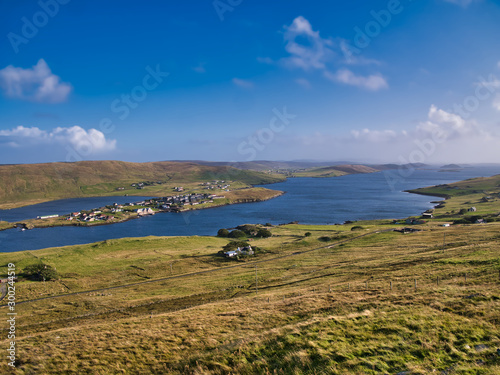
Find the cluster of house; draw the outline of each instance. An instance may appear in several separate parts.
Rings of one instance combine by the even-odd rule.
[[[77,220],[85,222],[104,221],[110,221],[114,219],[114,216],[109,215],[105,214],[100,210],[93,210],[88,213],[74,212],[69,215],[66,219],[67,221]]]
[[[251,246],[250,245],[242,248],[239,247],[235,250],[225,252],[224,255],[225,257],[232,258],[239,256],[246,255],[254,255],[254,252]]]
[[[164,183],[160,181],[155,181],[157,182],[144,182],[132,183],[131,186],[137,189],[144,189],[145,186],[150,186],[156,184],[160,185]],[[123,188],[118,188],[118,190],[123,190]]]
[[[174,205],[178,207],[192,205],[192,206],[205,203],[213,203],[213,199],[221,199],[226,197],[213,194],[208,194],[192,193],[192,194],[172,196],[165,197],[159,198],[154,199],[154,204],[159,208],[163,210],[171,210],[172,206]]]
[[[105,221],[110,221],[116,218],[109,214],[122,212],[129,207],[128,211],[135,211],[139,216],[154,215],[155,213],[154,209],[159,209],[162,211],[176,211],[180,207],[190,205],[196,205],[206,203],[213,203],[214,199],[221,199],[226,197],[213,194],[199,194],[193,193],[191,194],[170,196],[158,198],[154,198],[142,201],[131,203],[126,203],[122,205],[115,203],[111,206],[93,209],[86,212],[73,212],[64,218],[69,221],[76,220],[84,222]],[[60,215],[49,215],[45,216],[39,216],[38,219],[45,219],[58,217]]]
[[[140,208],[134,211],[140,216],[154,215],[156,213],[151,209],[153,208],[147,207],[143,207],[145,208]]]
[[[229,187],[232,186],[224,181],[213,180],[215,181],[210,182],[206,182],[199,184],[202,186],[204,186],[204,189],[212,190],[219,189],[227,191],[229,191]]]

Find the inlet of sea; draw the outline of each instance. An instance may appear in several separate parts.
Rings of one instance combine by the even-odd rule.
[[[419,214],[435,205],[430,201],[437,201],[442,199],[432,197],[406,193],[405,190],[434,185],[450,183],[476,177],[485,177],[500,174],[500,166],[467,167],[459,171],[441,172],[437,169],[390,171],[367,174],[360,174],[329,178],[290,178],[284,182],[263,186],[270,189],[285,191],[285,194],[277,198],[262,202],[239,204],[180,213],[162,213],[111,225],[84,227],[71,226],[67,227],[44,228],[22,231],[16,228],[0,232],[0,252],[10,252],[89,243],[124,237],[215,235],[220,228],[233,228],[238,225],[248,223],[261,224],[270,223],[274,225],[297,221],[302,224],[330,224],[341,223],[347,220],[397,219]],[[66,199],[10,210],[0,210],[0,220],[16,221],[48,214],[64,214],[85,209],[100,207],[106,204],[136,202],[147,197],[107,197]]]

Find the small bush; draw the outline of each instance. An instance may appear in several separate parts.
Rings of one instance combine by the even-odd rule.
[[[312,235],[311,232],[307,232],[303,235],[306,237],[310,237]]]
[[[247,235],[252,236],[256,235],[258,231],[258,227],[256,225],[246,224],[245,225],[241,225],[235,228],[242,231]]]
[[[246,237],[246,233],[240,230],[236,229],[232,231],[231,231],[228,236],[230,238],[242,238]]]
[[[220,237],[227,238],[229,235],[229,231],[226,229],[223,228],[218,231],[217,236]]]
[[[351,231],[361,230],[364,229],[363,227],[358,225],[359,226],[353,226],[351,229]]]
[[[43,263],[38,263],[26,267],[23,269],[22,274],[25,277],[31,280],[40,281],[45,281],[54,280],[58,279],[58,275],[55,269],[50,266]]]
[[[268,238],[272,236],[272,234],[269,230],[264,228],[260,228],[257,233],[257,237],[266,238]]]

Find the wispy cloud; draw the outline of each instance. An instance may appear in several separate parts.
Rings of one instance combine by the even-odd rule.
[[[500,111],[500,94],[497,94],[495,98],[494,99],[492,104],[495,109],[499,111]]]
[[[85,130],[79,126],[65,127],[58,127],[50,131],[41,130],[37,127],[29,127],[19,126],[9,130],[0,130],[0,144],[6,144],[15,147],[20,147],[45,146],[48,150],[55,145],[64,146],[69,146],[78,151],[84,150],[87,155],[97,154],[108,151],[113,151],[116,147],[116,140],[108,140],[101,131],[94,129]]]
[[[0,70],[0,86],[3,90],[5,95],[10,98],[36,102],[51,103],[57,103],[65,101],[72,90],[72,86],[69,83],[61,82],[61,78],[52,73],[46,62],[41,58],[36,65],[31,68],[25,69],[10,65]]]
[[[443,0],[446,2],[450,3],[466,8],[471,4],[475,2],[482,1],[480,0]]]
[[[381,73],[376,72],[365,76],[354,72],[352,69],[347,69],[340,67],[343,65],[381,65],[379,61],[362,57],[357,57],[346,60],[343,56],[347,55],[341,52],[347,47],[344,40],[338,38],[336,42],[332,40],[321,37],[320,32],[314,30],[310,22],[301,15],[293,20],[292,24],[288,26],[284,26],[284,32],[285,50],[290,55],[278,61],[289,69],[300,69],[307,72],[318,71],[322,73],[324,77],[333,82],[354,86],[372,91],[376,91],[388,88],[388,83]],[[258,60],[264,63],[264,58]]]
[[[310,82],[307,79],[303,78],[299,78],[295,80],[296,83],[306,89],[310,89],[312,87]]]
[[[236,86],[246,89],[250,89],[254,87],[254,83],[248,80],[245,80],[237,78],[233,78],[232,81]]]
[[[325,77],[335,82],[339,82],[348,85],[360,87],[372,91],[376,91],[382,89],[388,88],[388,84],[385,78],[380,74],[371,75],[367,76],[362,76],[354,74],[351,70],[345,69],[339,69],[336,73],[332,73],[327,71],[324,72]]]
[[[295,18],[290,26],[285,26],[284,39],[286,43],[285,50],[291,55],[282,60],[284,64],[291,67],[300,68],[305,70],[316,69],[325,69],[325,64],[335,55],[331,48],[333,44],[331,40],[323,39],[318,31],[314,31],[309,21],[300,15],[299,17]]]
[[[343,62],[348,65],[381,65],[382,63],[375,59],[369,59],[362,56],[353,54],[348,45],[348,43],[345,39],[339,38],[339,46],[341,51],[344,58]]]

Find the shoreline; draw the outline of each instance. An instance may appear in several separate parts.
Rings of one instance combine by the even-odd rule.
[[[118,224],[148,216],[152,216],[151,214],[145,215],[140,215],[136,213],[130,213],[128,216],[118,220],[102,222],[97,222],[85,223],[79,222],[75,223],[71,222],[58,222],[54,224],[50,222],[45,224],[39,219],[29,219],[16,222],[10,222],[4,221],[0,223],[7,223],[5,228],[0,227],[0,231],[9,230],[19,228],[26,228],[24,230],[53,228],[58,227],[90,227]],[[153,214],[172,213],[183,213],[191,211],[201,210],[226,206],[235,204],[252,203],[262,202],[276,198],[285,194],[285,192],[276,190],[266,189],[270,192],[274,192],[274,194],[263,198],[238,198],[233,201],[210,204],[203,206],[192,206],[174,211],[170,210],[158,210]],[[32,224],[34,220],[36,224]]]
[[[222,207],[235,204],[252,203],[262,202],[276,198],[285,194],[285,192],[276,190],[276,191],[268,189],[277,193],[272,196],[260,199],[252,198],[247,199],[243,198],[237,199],[232,202],[217,203],[199,207],[195,206],[191,206],[188,208],[183,208],[176,211],[170,211],[163,210],[155,211],[155,214],[170,213],[184,213],[192,211],[216,208]],[[129,221],[152,215],[140,215],[133,213],[122,219],[109,222],[78,223],[64,222],[58,223],[54,225],[50,223],[37,225],[31,228],[26,228],[26,230],[36,229],[42,229],[60,227],[86,227],[103,226],[123,223]],[[404,192],[418,195],[448,199],[452,197],[444,194],[420,192],[413,190],[404,190]],[[0,232],[17,228],[21,228],[25,225],[24,221],[14,222],[9,222],[5,221],[0,223],[7,223],[8,225],[4,227],[0,227]],[[345,220],[348,221],[366,221],[385,220],[382,218],[377,218],[366,220],[362,219],[356,220]],[[310,224],[313,225],[337,225],[339,224],[324,223],[319,224]],[[27,219],[28,222],[35,220],[39,221],[39,219]]]
[[[404,192],[412,194],[420,195],[425,196],[433,197],[444,198],[444,200],[447,200],[451,198],[451,195],[436,193],[430,193],[417,191],[417,189],[412,189],[414,190],[404,190]]]

